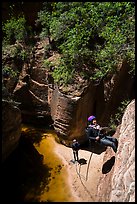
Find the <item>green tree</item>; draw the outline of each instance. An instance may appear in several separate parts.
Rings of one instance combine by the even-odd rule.
[[[43,28],[41,33],[40,36],[42,38],[48,37],[49,41],[50,44],[51,42],[51,37],[50,39],[51,35],[50,30],[50,25],[52,18],[51,20],[52,14],[52,13],[54,10],[54,4],[56,3],[50,2],[44,2],[43,5],[43,11],[42,9],[39,13],[38,11],[38,20],[37,18],[36,23],[41,23],[42,27]]]
[[[20,40],[24,41],[26,37],[27,33],[26,28],[26,21],[24,15],[23,17],[19,17],[17,18],[13,17],[5,22],[5,24],[4,22],[2,26],[3,36],[3,41],[7,44],[14,44],[16,40]]]
[[[109,74],[112,74],[116,71],[117,65],[121,60],[127,60],[131,68],[130,70],[134,75],[135,67],[134,63],[135,59],[135,6],[134,2],[57,2],[51,3],[50,1],[50,10],[48,6],[44,7],[42,11],[39,12],[38,19],[42,26],[42,35],[47,37],[46,29],[48,29],[48,35],[55,43],[57,48],[61,55],[63,60],[60,61],[60,66],[56,67],[55,72],[53,75],[57,82],[58,78],[58,82],[63,80],[62,76],[64,71],[68,74],[73,71],[73,75],[84,70],[89,79],[97,80],[95,79],[101,79]],[[56,74],[58,75],[56,78]]]

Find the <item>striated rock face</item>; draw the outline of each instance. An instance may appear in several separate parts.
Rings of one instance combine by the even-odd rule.
[[[116,152],[115,158],[112,152],[109,148],[106,152],[104,158],[104,167],[107,162],[110,166],[110,160],[114,159],[114,167],[112,164],[112,168],[110,171],[103,173],[102,177],[100,179],[98,187],[98,197],[97,201],[116,202],[135,202],[135,100],[133,100],[127,107],[123,116],[121,125],[118,127],[114,137],[117,137],[119,142],[117,154]]]
[[[19,109],[12,103],[9,102],[5,100],[3,100],[2,103],[2,160],[4,161],[12,152],[17,146],[20,138],[21,132],[21,113]]]
[[[85,80],[77,74],[77,77],[75,76],[74,84],[70,84],[66,87],[59,87],[55,84],[52,76],[52,72],[57,65],[60,56],[57,52],[52,50],[51,47],[47,52],[47,48],[49,45],[49,40],[46,38],[40,41],[36,35],[35,37],[36,44],[30,52],[28,57],[28,61],[24,62],[24,64],[20,66],[20,73],[18,82],[13,92],[14,96],[14,100],[21,103],[20,108],[22,112],[22,116],[23,122],[46,125],[50,124],[54,122],[54,126],[57,133],[67,139],[70,140],[75,137],[81,138],[84,137],[85,132],[85,128],[87,124],[87,120],[88,116],[92,114],[97,116],[98,122],[101,126],[108,126],[110,120],[110,116],[115,116],[117,109],[120,105],[122,101],[128,99],[130,100],[134,98],[134,80],[128,72],[130,68],[126,62],[122,62],[117,69],[117,71],[115,74],[103,79],[99,82],[93,82],[97,84],[93,84],[91,81]],[[48,67],[44,61],[48,59],[49,62],[52,62],[52,66]],[[8,60],[6,54],[5,56],[5,64]]]
[[[112,189],[110,197],[110,202],[135,202],[135,100],[133,100],[128,106],[126,110],[122,119],[122,122],[120,130],[119,142],[119,146],[116,158],[116,161],[112,178]]]
[[[42,66],[44,52],[43,45],[43,41],[41,46],[41,43],[36,43],[36,46],[34,50],[31,55],[31,58],[29,63],[25,65],[20,73],[19,80],[14,90],[14,99],[19,102],[21,102],[21,104],[20,108],[22,112],[22,116],[23,122],[26,122],[36,124],[40,124],[45,125],[52,122],[50,114],[50,107],[48,103],[48,83],[47,78],[46,71]]]
[[[129,71],[129,67],[126,62],[122,62],[122,63],[118,68],[118,72],[109,79],[102,81],[96,85],[92,84],[88,84],[85,88],[82,93],[77,96],[73,95],[73,91],[70,95],[65,94],[61,94],[56,88],[51,97],[51,112],[54,122],[55,126],[55,130],[59,133],[69,138],[70,139],[76,137],[80,138],[84,136],[84,131],[87,124],[87,117],[90,115],[96,115],[98,122],[101,126],[108,126],[110,120],[110,116],[114,116],[117,112],[117,108],[121,105],[121,102],[127,99],[132,100],[134,97],[134,80],[128,72]],[[123,82],[126,81],[126,84]],[[53,95],[53,100],[52,98]]]
[[[54,127],[57,133],[62,136],[66,139],[70,140],[76,137],[80,139],[85,136],[85,128],[87,124],[87,117],[93,112],[95,100],[94,100],[96,92],[96,88],[92,85],[89,86],[89,87],[85,89],[84,94],[79,97],[73,97],[62,94],[56,87],[56,89],[52,91],[50,99],[51,114],[52,118],[54,121]]]
[[[127,99],[131,100],[135,98],[134,89],[134,77],[130,74],[129,73],[130,67],[126,61],[122,61],[118,66],[117,68],[117,72],[113,75],[104,80],[102,90],[103,88],[104,96],[104,107],[100,113],[100,123],[105,126],[106,125],[107,125],[110,119],[110,115],[111,116],[115,115],[117,109],[120,105],[121,102]]]

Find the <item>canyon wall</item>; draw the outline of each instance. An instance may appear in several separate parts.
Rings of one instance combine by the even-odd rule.
[[[116,135],[112,136],[117,138],[119,143],[117,152],[114,159],[114,156],[112,156],[112,153],[109,148],[105,153],[104,160],[104,164],[102,170],[102,176],[99,181],[98,188],[98,196],[97,201],[99,202],[103,201],[110,202],[135,202],[135,100],[132,100],[130,104],[127,107],[122,118],[122,121],[115,134]],[[109,169],[111,165],[113,159],[113,162],[114,160],[111,171],[109,170],[103,173],[103,169],[106,165],[108,169]]]

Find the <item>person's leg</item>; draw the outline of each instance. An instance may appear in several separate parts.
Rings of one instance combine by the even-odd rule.
[[[90,149],[94,147],[95,145],[95,140],[91,139],[89,139],[89,145]]]
[[[90,138],[89,140],[89,148],[93,147],[92,146],[92,142]]]
[[[78,151],[76,151],[76,161],[79,161],[78,155]]]
[[[105,137],[101,139],[100,138],[100,143],[103,145],[112,147],[115,153],[116,153],[117,149],[117,148],[116,144],[112,141],[108,139]]]
[[[116,142],[117,139],[111,136],[105,136],[105,138],[110,140],[111,141]]]
[[[73,151],[74,157],[74,161],[76,161],[76,151]]]
[[[107,136],[105,137],[116,144],[116,147],[118,147],[118,140],[116,138],[109,136]]]

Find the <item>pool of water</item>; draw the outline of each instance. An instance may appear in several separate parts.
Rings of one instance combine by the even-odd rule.
[[[3,185],[5,194],[9,194],[9,200],[12,201],[28,201],[34,202],[38,201],[39,202],[70,202],[74,201],[73,195],[71,193],[70,188],[67,182],[68,176],[67,170],[63,164],[60,158],[54,153],[54,148],[58,139],[56,134],[55,134],[54,130],[49,130],[42,128],[35,128],[30,126],[22,125],[22,130],[21,141],[17,150],[12,154],[8,160],[3,166]],[[7,201],[8,197],[4,197]]]

